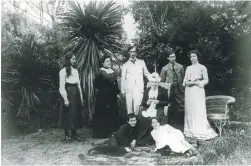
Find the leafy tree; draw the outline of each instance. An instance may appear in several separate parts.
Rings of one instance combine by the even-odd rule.
[[[135,3],[132,5],[134,17],[139,24],[140,33],[138,41],[139,55],[147,60],[150,67],[156,60],[158,64],[158,72],[167,63],[166,58],[162,56],[165,51],[171,48],[175,50],[177,54],[177,61],[188,66],[189,60],[186,54],[192,49],[198,49],[203,55],[202,59],[204,64],[208,67],[210,79],[211,79],[209,87],[216,87],[216,85],[221,89],[225,87],[230,87],[235,86],[230,84],[226,85],[227,83],[234,82],[229,80],[239,75],[241,71],[237,62],[240,63],[245,57],[236,55],[240,53],[237,51],[244,47],[238,43],[244,40],[245,36],[250,36],[250,14],[249,10],[251,5],[247,2],[182,2],[160,1],[140,1]],[[247,68],[246,70],[251,70]]]
[[[152,64],[157,63],[158,71],[168,62],[164,56],[165,51],[171,48],[176,51],[177,61],[186,66],[191,63],[186,53],[192,49],[198,49],[202,54],[202,62],[208,69],[210,81],[207,87],[207,95],[222,94],[231,95],[236,97],[237,101],[235,110],[232,114],[238,114],[237,117],[250,119],[250,105],[247,104],[250,99],[251,68],[249,63],[251,59],[250,50],[251,38],[251,31],[250,27],[251,19],[251,7],[250,2],[245,1],[215,2],[217,1],[203,2],[190,2],[186,1],[181,2],[167,1],[138,1],[133,3],[132,8],[134,17],[139,24],[140,33],[137,42],[139,55],[146,60],[149,68],[152,69]],[[244,101],[242,101],[244,96]]]

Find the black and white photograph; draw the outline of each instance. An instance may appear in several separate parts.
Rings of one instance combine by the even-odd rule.
[[[251,1],[228,0],[208,1],[138,0],[1,0],[1,165],[250,165],[251,159]]]

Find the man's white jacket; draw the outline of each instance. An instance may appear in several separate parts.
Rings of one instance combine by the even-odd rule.
[[[150,75],[148,71],[145,63],[144,60],[136,59],[135,64],[132,63],[130,59],[123,65],[122,69],[121,80],[121,93],[127,93],[131,92],[134,88],[136,88],[141,92],[143,93],[144,91],[144,84],[143,75],[145,75],[149,80]]]

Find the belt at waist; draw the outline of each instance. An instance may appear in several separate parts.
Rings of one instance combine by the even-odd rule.
[[[65,87],[74,87],[78,85],[77,83],[67,83],[66,81]]]

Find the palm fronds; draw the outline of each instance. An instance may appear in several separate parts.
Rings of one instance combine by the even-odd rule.
[[[72,42],[74,45],[73,50],[77,56],[78,66],[80,70],[80,75],[82,82],[83,91],[88,101],[87,101],[89,109],[89,116],[91,120],[94,109],[94,88],[93,86],[94,74],[98,69],[100,65],[99,62],[99,58],[103,55],[112,52],[111,56],[115,56],[114,52],[119,52],[121,49],[122,25],[121,18],[122,20],[122,9],[114,2],[98,2],[93,1],[83,8],[78,3],[70,2],[70,10],[68,13],[67,17],[65,17],[63,25],[68,35],[69,42]]]
[[[23,111],[28,111],[26,112],[29,117],[32,110],[36,110],[37,105],[41,104],[40,97],[41,91],[55,86],[50,75],[51,67],[50,61],[43,55],[43,49],[35,43],[34,36],[25,36],[21,43],[17,43],[12,47],[13,51],[9,55],[4,56],[6,64],[2,71],[2,84],[5,90],[20,91],[22,98],[20,104],[19,110],[17,116]]]

